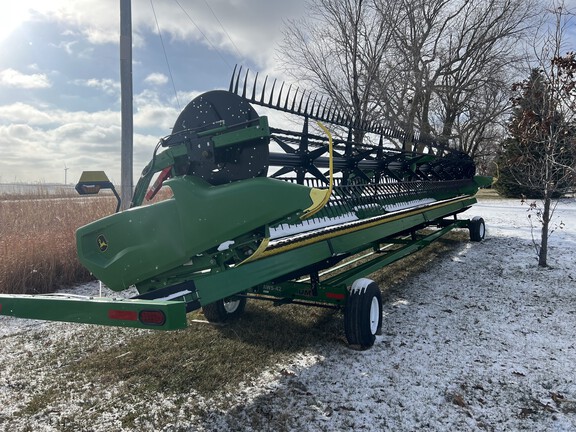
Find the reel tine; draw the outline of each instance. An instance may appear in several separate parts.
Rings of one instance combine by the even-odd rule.
[[[282,93],[284,86],[285,83],[283,81],[279,92],[279,93],[276,105],[277,108],[280,108],[281,106],[281,101]]]
[[[329,113],[328,121],[333,122],[335,121],[335,106],[333,109],[331,105],[331,109]]]
[[[258,103],[264,103],[265,90],[268,78],[268,75],[266,75],[263,85],[261,95],[260,102]]]
[[[318,104],[317,110],[315,116],[317,119],[319,116],[320,108],[322,104],[323,97],[322,95]]]
[[[234,67],[234,68],[230,82],[229,87],[229,92],[233,92],[234,84],[234,80],[236,72],[238,66],[237,63]]]
[[[353,124],[354,120],[354,117],[345,113],[343,113],[342,122],[346,124]],[[358,129],[360,127],[359,123],[354,129]]]
[[[312,96],[312,93],[309,93],[308,96],[304,110],[304,115],[308,115],[308,108],[311,96]]]
[[[328,113],[329,113],[329,109],[330,105],[324,104],[323,107],[322,113],[321,115],[323,119],[327,118],[325,117],[327,113],[327,109],[328,109]]]
[[[294,111],[296,101],[299,89],[298,86],[296,89],[290,110],[293,111]]]
[[[253,88],[252,92],[251,101],[256,101],[256,89],[258,77],[259,73],[257,71],[256,74],[254,81]]]
[[[239,84],[240,77],[242,70],[242,66],[240,66],[237,77],[235,85],[234,92],[236,94],[238,94]]]
[[[322,112],[323,117],[329,121],[331,114],[332,107],[334,103],[333,101],[329,101],[329,105],[325,105],[326,114],[325,114],[323,110],[323,114]],[[326,115],[327,116],[325,118],[324,115]]]
[[[271,91],[269,99],[268,106],[273,106],[273,98],[275,87],[277,81],[275,78],[274,80]]]
[[[301,114],[301,110],[303,101],[306,91],[307,90],[304,90],[300,99],[300,100],[297,112],[299,113],[297,114]]]
[[[351,127],[348,129],[347,142],[352,142],[353,130],[353,128]]]
[[[241,95],[244,99],[246,96],[247,83],[248,79],[249,69],[247,69],[245,75],[244,79],[242,95]]]
[[[383,142],[383,135],[380,135],[379,140],[377,156],[378,159],[382,159],[383,153],[383,147],[384,143]]]
[[[316,94],[313,100],[312,105],[310,109],[310,112],[306,114],[310,115],[308,116],[313,116],[314,109],[315,105],[318,95],[319,94]]]
[[[287,92],[284,104],[284,110],[287,110],[288,108],[288,103],[291,90],[292,86],[292,84],[290,84]]]

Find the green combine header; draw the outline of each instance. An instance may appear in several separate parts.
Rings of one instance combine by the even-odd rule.
[[[0,314],[18,317],[169,330],[186,327],[186,313],[202,308],[207,320],[221,322],[240,316],[248,298],[340,309],[344,312],[345,333],[350,344],[371,347],[382,325],[382,303],[380,289],[367,275],[418,250],[455,228],[468,228],[472,242],[484,239],[485,227],[482,218],[458,219],[458,214],[473,206],[478,188],[490,184],[491,179],[475,176],[475,165],[468,155],[396,129],[391,125],[375,124],[352,118],[312,94],[273,83],[271,87],[235,70],[228,91],[210,91],[192,100],[178,118],[170,135],[160,140],[137,185],[130,208],[81,227],[77,232],[78,259],[109,288],[118,292],[135,286],[139,294],[132,298],[90,298],[67,295],[22,296],[0,295]],[[297,131],[271,127],[266,116],[258,116],[253,104],[274,109],[301,122]],[[85,195],[113,186],[101,171],[84,174],[76,189]],[[171,190],[172,198],[145,205],[164,186]]]

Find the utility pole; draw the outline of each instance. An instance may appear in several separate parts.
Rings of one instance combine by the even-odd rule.
[[[65,178],[64,185],[67,185],[67,172],[69,168],[68,168],[65,163],[64,170],[65,174]]]
[[[131,12],[131,0],[120,0],[120,63],[121,85],[121,209],[126,210],[130,205],[132,199],[133,189],[133,99],[132,76],[132,35]]]

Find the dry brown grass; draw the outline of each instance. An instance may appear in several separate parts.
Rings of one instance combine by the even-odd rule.
[[[76,256],[75,232],[78,227],[115,212],[115,200],[112,196],[80,198],[76,196],[67,198],[55,198],[48,196],[31,195],[27,197],[2,196],[0,200],[0,293],[42,293],[51,292],[63,286],[70,285],[90,279],[90,274],[82,266]]]
[[[478,200],[487,199],[505,199],[501,196],[500,196],[496,190],[491,188],[481,188],[483,189],[479,189],[478,193],[476,195],[478,199]]]
[[[0,195],[0,293],[27,294],[40,294],[54,291],[64,286],[68,286],[93,279],[91,275],[79,262],[76,251],[75,231],[79,227],[113,213],[117,203],[111,191],[103,191],[97,196],[88,196],[80,197],[73,188],[51,189],[40,185],[27,190],[25,194],[15,193],[5,193]],[[157,202],[168,198],[172,195],[170,189],[164,187],[151,202]]]

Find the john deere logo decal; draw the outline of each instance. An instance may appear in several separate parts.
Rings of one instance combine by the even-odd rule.
[[[108,244],[107,241],[103,235],[99,235],[97,238],[98,247],[101,252],[105,252],[108,248]]]

